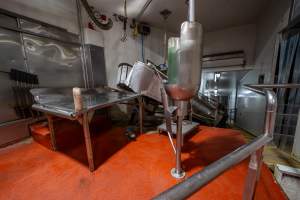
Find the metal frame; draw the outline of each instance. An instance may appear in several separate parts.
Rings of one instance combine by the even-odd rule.
[[[140,133],[144,132],[143,131],[143,97],[140,95],[135,95],[124,99],[112,102],[109,102],[105,104],[95,106],[88,109],[83,110],[80,112],[72,113],[74,112],[68,112],[51,108],[51,107],[44,106],[40,104],[33,104],[32,108],[41,112],[44,112],[46,115],[48,120],[48,124],[50,132],[51,144],[55,152],[57,149],[55,135],[55,131],[53,121],[53,116],[55,116],[71,120],[77,120],[82,126],[84,133],[85,142],[86,148],[89,167],[89,168],[92,173],[95,169],[93,155],[93,148],[90,131],[89,128],[89,114],[96,110],[111,106],[126,101],[134,99],[138,99],[139,105],[139,123]]]
[[[254,195],[255,187],[260,175],[260,167],[262,163],[262,151],[264,146],[273,139],[274,126],[276,117],[277,104],[277,100],[276,95],[272,90],[259,90],[259,88],[264,88],[264,86],[260,86],[254,87],[251,85],[246,86],[253,91],[257,92],[266,96],[266,115],[265,122],[264,135],[258,137],[253,141],[240,147],[231,153],[216,161],[190,177],[186,180],[176,185],[155,197],[154,199],[158,200],[163,199],[186,199],[201,188],[220,175],[225,171],[230,168],[239,163],[251,155],[251,160],[249,166],[248,175],[246,179],[245,189],[243,199],[248,200],[252,199]]]

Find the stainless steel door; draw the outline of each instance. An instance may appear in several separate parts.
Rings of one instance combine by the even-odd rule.
[[[80,48],[78,45],[74,45],[60,42],[45,38],[38,37],[26,34],[23,35],[24,42],[27,58],[27,64],[28,64],[30,73],[37,74],[40,82],[40,87],[75,87],[73,86],[83,87],[84,83],[80,55]]]
[[[9,72],[11,68],[20,69],[18,70],[26,71],[24,60],[23,53],[20,36],[18,32],[11,31],[0,28],[0,71],[1,69],[0,78],[0,123],[11,121],[18,119],[18,118],[14,110],[14,103],[15,103],[13,94],[12,89],[12,83],[9,78],[9,74],[4,72]]]

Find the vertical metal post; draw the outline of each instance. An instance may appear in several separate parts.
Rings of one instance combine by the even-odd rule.
[[[91,172],[94,171],[94,166],[93,151],[92,147],[91,136],[90,132],[89,127],[88,113],[84,113],[83,116],[83,121],[82,126],[83,126],[85,142],[87,155],[88,160],[89,168]]]
[[[195,20],[195,0],[189,0],[189,22],[194,22]]]
[[[54,130],[53,117],[50,115],[45,115],[47,116],[48,124],[49,129],[50,133],[51,144],[54,151],[58,150],[57,149],[55,134]]]
[[[86,56],[85,47],[85,41],[84,28],[82,20],[81,5],[80,0],[76,0],[77,10],[78,25],[79,29],[79,35],[81,46],[81,56],[82,68],[85,87],[88,88],[90,87],[89,82],[88,74],[87,69],[86,60],[87,60]]]
[[[182,126],[183,116],[182,109],[183,101],[180,101],[178,105],[179,105],[177,111],[177,123],[176,140],[176,167],[171,170],[171,175],[176,178],[179,179],[184,177],[185,176],[185,172],[182,170],[181,161],[181,156],[182,138],[183,140],[182,133]]]
[[[243,196],[243,200],[250,200],[254,199],[254,197],[256,186],[260,176],[260,171],[262,163],[262,156],[263,148],[261,148],[255,152],[251,154],[246,180],[245,185]]]
[[[22,32],[20,32],[20,38],[22,46],[23,55],[24,59],[24,64],[27,72],[30,72],[30,70],[28,66],[28,61],[27,57],[28,58],[25,44],[24,40],[24,36]],[[17,18],[17,24],[19,29],[21,29],[21,25],[20,18]]]
[[[143,132],[143,124],[144,110],[143,105],[144,107],[143,102],[143,98],[142,96],[138,97],[139,107],[139,130],[141,135]]]

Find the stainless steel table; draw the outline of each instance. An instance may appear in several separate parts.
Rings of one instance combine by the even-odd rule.
[[[64,118],[71,120],[77,120],[81,124],[83,128],[88,160],[90,172],[95,170],[93,155],[93,150],[91,142],[91,136],[89,128],[89,119],[93,115],[94,111],[100,109],[113,105],[126,102],[130,100],[137,99],[139,103],[139,121],[140,131],[142,134],[143,122],[143,103],[142,96],[138,94],[131,93],[113,90],[100,88],[102,89],[83,90],[82,94],[83,104],[83,109],[78,112],[75,111],[74,101],[71,88],[67,89],[35,89],[31,90],[31,94],[32,93],[37,103],[32,106],[33,109],[37,110],[46,114],[48,121],[52,146],[55,151],[56,149],[56,144],[55,133],[53,125],[53,116]]]

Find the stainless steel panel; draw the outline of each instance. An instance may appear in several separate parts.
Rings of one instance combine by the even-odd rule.
[[[255,135],[259,135],[263,134],[265,115],[266,101],[264,96],[251,91],[241,87],[239,87],[238,91],[237,102],[237,106],[236,125],[241,128],[242,128]]]
[[[13,28],[17,28],[17,22],[16,18],[11,17],[4,14],[0,14],[0,25],[6,27]]]
[[[5,126],[0,126],[0,146],[16,141],[17,141],[23,138],[29,137],[28,121],[24,121],[22,122],[12,123],[12,124]]]
[[[12,68],[13,68],[21,70],[25,70],[24,65],[24,60],[22,47],[21,43],[20,34],[16,32],[0,28],[0,70],[4,71],[8,71]]]
[[[24,64],[24,60],[21,43],[19,33],[3,29],[0,28],[0,70],[2,71],[0,74],[0,123],[1,123],[18,119],[13,108],[14,104],[14,98],[12,90],[12,83],[9,78],[9,74],[3,72],[9,72],[11,68],[20,69],[18,70],[26,71]]]
[[[154,69],[142,62],[138,61],[134,64],[134,65],[127,78],[125,85],[129,87],[133,91],[139,94],[141,94],[148,97],[160,102],[162,101],[161,94],[162,82],[162,78],[158,76]]]
[[[58,39],[65,41],[74,42],[79,42],[79,38],[78,35],[77,35],[67,32],[67,30],[56,27],[49,26],[43,25],[26,20],[22,19],[20,19],[20,25],[22,30],[24,30],[39,34],[49,37],[50,37]]]
[[[263,96],[244,88],[242,86],[246,84],[253,84],[257,83],[258,79],[258,72],[255,70],[250,71],[240,80],[237,93],[237,103],[236,124],[237,126],[255,135],[262,135],[264,127],[265,113],[264,114],[266,102]]]
[[[75,45],[68,44],[56,41],[49,39],[24,34],[23,36],[25,48],[27,56],[27,62],[30,72],[38,75],[39,81],[41,87],[84,87],[84,82],[81,62],[80,55],[80,50],[79,46]]]
[[[88,80],[89,87],[98,87],[107,85],[106,70],[105,65],[104,48],[93,45],[85,45],[86,57]]]

